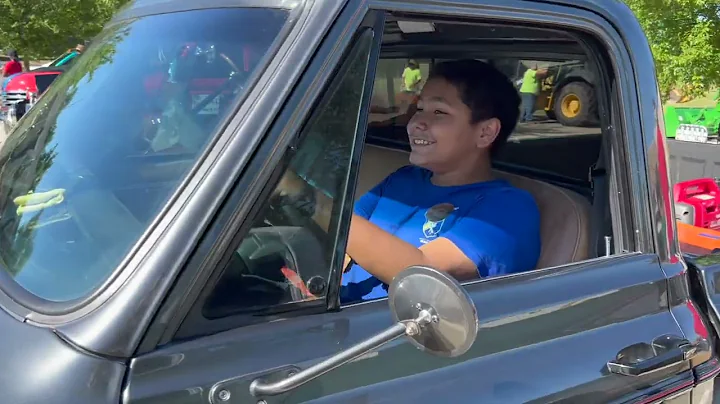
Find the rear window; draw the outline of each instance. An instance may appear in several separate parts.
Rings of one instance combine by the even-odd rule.
[[[259,62],[268,54],[289,16],[289,10],[254,8],[200,10],[149,16],[121,22],[105,30],[67,72],[62,74],[22,120],[0,150],[0,267],[25,289],[43,299],[60,302],[82,298],[100,286],[106,280],[154,219],[197,159],[237,99],[247,88],[249,78],[259,67]]]
[[[554,112],[562,110],[564,105],[559,101],[565,101],[566,113],[573,113],[573,107],[583,102],[596,102],[597,98],[593,93],[588,97],[576,97],[575,104],[566,100],[568,84],[590,86],[585,80],[589,79],[588,67],[583,62],[576,60],[553,61],[543,60],[527,60],[516,58],[482,59],[493,65],[513,81],[520,90],[524,73],[531,67],[548,70],[548,74],[541,82],[539,93],[536,100],[534,122],[518,125],[505,146],[495,159],[497,163],[565,179],[571,182],[588,182],[588,167],[596,162],[601,148],[601,131],[597,121],[579,124],[561,122]],[[434,65],[450,59],[412,59],[419,66],[420,84],[416,91],[407,91],[403,83],[403,72],[411,59],[398,58],[379,60],[370,112],[367,140],[376,145],[409,150],[406,125],[419,93]]]

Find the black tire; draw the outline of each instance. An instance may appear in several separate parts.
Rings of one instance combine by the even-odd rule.
[[[588,126],[596,123],[598,116],[597,99],[593,88],[590,84],[581,81],[577,81],[566,84],[558,90],[556,90],[557,94],[554,101],[553,110],[557,121],[565,126]],[[579,111],[573,116],[566,116],[563,112],[563,100],[569,96],[575,96],[580,102]]]
[[[554,111],[552,110],[546,110],[546,115],[548,119],[552,120],[556,120],[556,115]]]

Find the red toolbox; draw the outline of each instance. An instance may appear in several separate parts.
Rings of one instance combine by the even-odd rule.
[[[688,224],[699,227],[711,229],[720,229],[720,188],[715,179],[709,178],[702,178],[678,183],[674,187],[674,195],[676,219]]]

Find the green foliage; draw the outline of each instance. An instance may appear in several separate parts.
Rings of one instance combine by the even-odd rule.
[[[0,15],[2,19],[0,26],[0,48],[4,49],[15,48],[24,60],[51,59],[63,53],[68,49],[93,38],[119,7],[130,0],[0,0]]]
[[[689,95],[702,95],[712,88],[720,85],[720,3],[716,0],[622,0],[632,9],[646,33],[655,58],[659,83],[664,96],[676,88]],[[0,15],[2,19],[0,26],[0,49],[15,48],[25,60],[52,59],[79,43],[93,38],[118,8],[130,0],[0,0]]]
[[[655,60],[661,90],[666,97],[672,89],[680,89],[682,93],[695,96],[705,94],[713,87],[720,86],[720,3],[716,0],[623,0],[635,14],[643,28],[650,43]]]

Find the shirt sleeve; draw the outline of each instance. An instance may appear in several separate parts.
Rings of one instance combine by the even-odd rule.
[[[367,220],[369,220],[382,196],[383,191],[390,177],[387,177],[358,199],[355,203],[353,209],[355,214],[362,217]]]
[[[412,168],[411,166],[406,166],[400,168],[388,176],[382,181],[357,200],[354,205],[354,213],[368,220],[369,220],[383,195],[386,193],[393,182],[393,180],[399,176],[406,176],[407,174]]]
[[[479,275],[485,277],[534,270],[540,255],[540,217],[538,208],[531,195],[519,190],[509,189],[481,198],[454,223],[451,228],[440,235],[451,241],[477,266]]]

